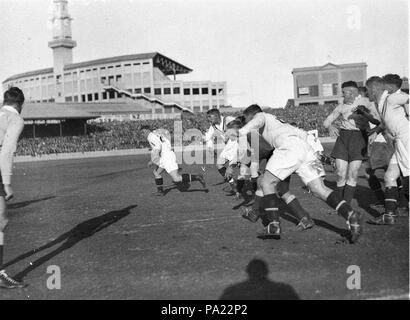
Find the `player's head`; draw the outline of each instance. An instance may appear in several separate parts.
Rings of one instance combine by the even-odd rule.
[[[24,95],[22,91],[22,90],[17,87],[11,87],[6,91],[5,91],[3,99],[3,105],[8,105],[13,107],[20,113],[22,109],[25,99]]]
[[[370,101],[376,102],[379,96],[384,92],[385,88],[385,82],[382,78],[377,76],[374,76],[369,78],[366,82],[366,87],[368,91],[368,96]]]
[[[221,115],[219,110],[217,109],[211,109],[207,111],[207,118],[211,125],[216,125],[221,123]]]
[[[382,77],[382,79],[385,81],[385,88],[389,93],[390,94],[394,92],[395,92],[401,88],[403,82],[399,75],[395,74],[388,74]]]
[[[356,98],[359,94],[358,91],[358,87],[356,82],[354,81],[347,81],[342,84],[342,87],[343,103],[348,104],[352,104]]]
[[[245,123],[247,123],[252,120],[254,116],[258,113],[263,112],[260,106],[256,104],[252,104],[244,110],[243,114],[245,119]]]
[[[368,92],[366,87],[364,86],[360,86],[358,89],[359,95],[361,95],[363,97],[368,97]]]

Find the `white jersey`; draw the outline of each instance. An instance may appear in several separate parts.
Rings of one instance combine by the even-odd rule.
[[[406,117],[406,112],[403,104],[408,103],[408,95],[400,91],[400,90],[390,95],[385,90],[382,95],[378,104],[378,110],[383,121],[387,131],[394,139],[398,139],[402,138],[407,139],[409,134],[409,123]]]
[[[256,114],[252,120],[239,130],[239,135],[246,135],[253,130],[259,130],[263,138],[274,148],[280,148],[286,141],[290,137],[295,136],[300,138],[306,142],[307,136],[306,132],[291,125],[281,121],[271,114],[261,112]]]
[[[313,148],[314,152],[317,152],[321,153],[325,150],[324,149],[319,139],[318,132],[318,130],[309,130],[311,131],[307,131],[307,141],[309,145]]]
[[[206,145],[209,149],[213,149],[214,145],[214,139],[215,137],[219,138],[218,144],[219,143],[226,143],[227,139],[225,136],[226,128],[227,124],[236,118],[229,116],[225,117],[221,116],[221,120],[220,124],[211,125],[205,134],[203,138],[206,143]]]
[[[155,132],[151,132],[148,136],[147,139],[150,145],[153,150],[159,150],[161,155],[168,152],[173,152],[171,143],[167,137],[165,135],[158,133],[154,131]]]

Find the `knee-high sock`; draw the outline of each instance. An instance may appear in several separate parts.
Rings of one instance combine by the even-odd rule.
[[[406,198],[407,202],[409,201],[409,176],[403,178],[403,191]]]
[[[263,197],[261,203],[261,207],[264,211],[265,212],[264,216],[266,216],[270,222],[275,221],[279,221],[279,209],[278,205],[280,200],[277,196],[276,194],[268,194]]]
[[[370,188],[374,193],[378,201],[383,202],[384,202],[384,192],[383,192],[381,184],[378,178],[374,175],[370,175],[368,181],[369,186]]]
[[[354,196],[356,190],[356,186],[352,186],[348,184],[346,184],[344,188],[344,194],[343,199],[350,205],[351,202]]]
[[[257,188],[258,190],[257,181],[258,177],[251,177],[251,181],[252,187],[253,192],[256,192]]]
[[[282,198],[295,216],[299,220],[300,220],[304,217],[310,217],[309,213],[305,210],[303,208],[298,200],[294,195],[287,193],[282,196]]]
[[[242,193],[245,182],[245,179],[238,179],[236,182],[236,192]]]
[[[341,198],[339,194],[335,191],[333,191],[328,197],[325,202],[332,208],[337,210],[338,214],[345,218],[346,220],[350,217],[349,216],[353,211],[349,204],[345,203],[347,202]]]
[[[226,169],[226,167],[221,167],[223,168],[218,169],[218,171],[223,178],[225,179]]]
[[[399,195],[398,188],[396,187],[387,187],[385,191],[385,209],[387,213],[397,213]]]
[[[2,232],[0,232],[0,270],[2,270],[3,264],[3,254],[4,238],[4,233]]]
[[[157,189],[159,192],[163,192],[163,179],[162,177],[160,178],[155,178],[155,182],[157,187]]]

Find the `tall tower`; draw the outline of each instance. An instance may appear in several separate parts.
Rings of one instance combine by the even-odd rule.
[[[71,27],[71,18],[68,12],[68,5],[67,0],[53,0],[53,15],[51,21],[52,21],[53,39],[47,44],[53,50],[54,68],[54,73],[57,75],[61,75],[64,70],[64,65],[69,64],[73,62],[72,49],[76,46],[76,42],[72,40]]]

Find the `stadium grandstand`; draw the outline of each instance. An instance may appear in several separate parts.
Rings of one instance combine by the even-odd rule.
[[[177,75],[189,73],[193,70],[157,52],[118,56],[76,63],[73,63],[73,49],[77,43],[72,40],[71,29],[71,18],[69,14],[67,0],[55,0],[53,16],[53,39],[48,43],[53,52],[54,67],[12,75],[2,82],[4,91],[11,86],[17,86],[23,90],[27,101],[34,104],[30,111],[38,104],[39,108],[51,108],[57,105],[66,106],[68,110],[77,110],[79,106],[83,106],[86,113],[90,105],[94,111],[100,107],[104,112],[104,117],[108,118],[110,114],[116,119],[120,110],[124,110],[124,104],[134,104],[136,109],[145,111],[137,112],[147,118],[174,118],[179,116],[182,111],[193,112],[202,112],[214,108],[219,108],[226,105],[226,82],[196,81],[185,81],[177,80]],[[44,107],[47,103],[51,103],[49,107]]]

